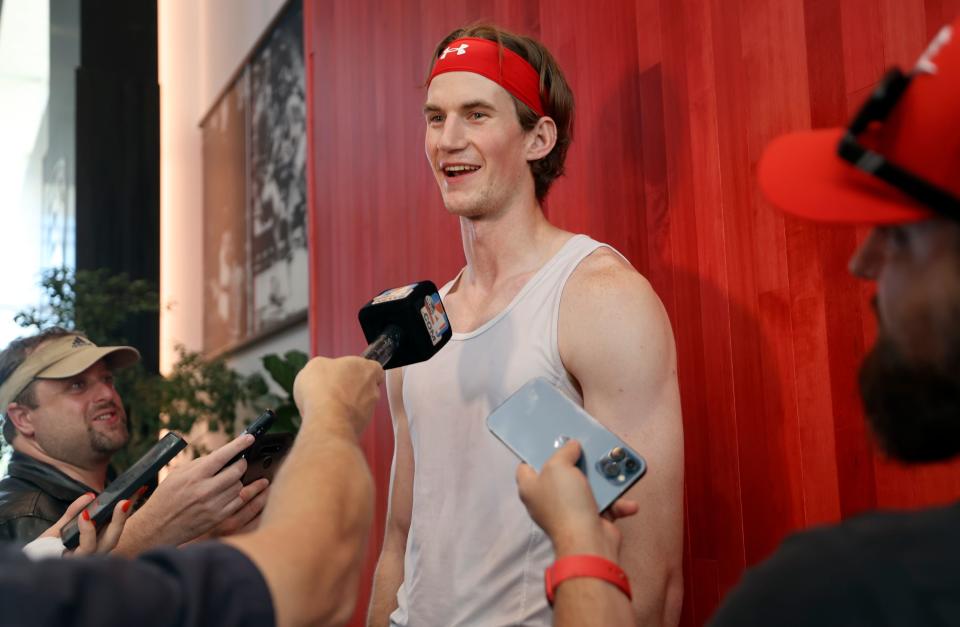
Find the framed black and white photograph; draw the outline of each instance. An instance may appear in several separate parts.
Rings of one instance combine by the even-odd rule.
[[[250,129],[248,151],[250,166],[248,205],[251,223],[252,319],[254,333],[260,332],[308,308],[308,261],[306,227],[306,156],[307,152],[305,75],[302,24],[302,11],[290,10],[277,24],[262,47],[254,56],[249,68],[250,102]]]
[[[202,122],[204,194],[204,352],[210,355],[226,353],[305,318],[308,302],[307,196],[306,173],[307,140],[306,129],[306,100],[302,0],[293,0],[285,7]]]

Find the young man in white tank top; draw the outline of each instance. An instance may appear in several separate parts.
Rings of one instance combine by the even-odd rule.
[[[644,625],[675,625],[679,620],[682,597],[683,440],[674,341],[665,309],[647,281],[617,252],[582,235],[565,232],[548,223],[540,206],[553,180],[560,175],[571,134],[574,98],[550,53],[538,42],[485,25],[451,32],[435,49],[424,110],[426,124],[425,151],[448,211],[459,218],[467,265],[441,292],[455,334],[451,342],[430,361],[390,373],[387,387],[395,428],[395,446],[387,527],[367,623],[372,626],[549,625],[553,616],[544,594],[543,572],[554,561],[554,547],[524,510],[515,486],[516,458],[485,429],[485,416],[532,377],[545,377],[643,455],[650,470],[627,494],[640,503],[639,513],[616,522],[624,540],[619,561],[631,580],[636,621]]]

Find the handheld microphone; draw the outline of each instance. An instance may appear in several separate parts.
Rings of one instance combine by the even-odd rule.
[[[422,281],[409,285],[384,291],[361,308],[358,315],[365,337],[369,344],[362,356],[379,362],[384,369],[395,368],[428,360],[441,349],[452,336],[452,330],[435,284],[430,281]]]

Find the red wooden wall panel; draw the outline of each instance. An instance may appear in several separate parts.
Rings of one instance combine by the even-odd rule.
[[[960,0],[573,0],[396,3],[350,0],[306,0],[305,25],[309,68],[310,132],[311,332],[313,352],[334,355],[359,352],[363,345],[355,310],[379,290],[423,278],[446,282],[463,264],[457,222],[446,214],[423,155],[422,84],[434,43],[455,26],[484,18],[543,39],[558,59],[577,95],[576,137],[568,159],[567,175],[556,184],[545,209],[555,223],[611,243],[627,256],[657,289],[671,317],[677,342],[686,439],[685,602],[683,625],[702,625],[746,567],[766,557],[791,530],[834,521],[872,507],[914,507],[956,499],[960,491],[960,465],[905,469],[884,459],[870,445],[857,397],[856,368],[876,329],[868,303],[873,289],[848,276],[846,261],[865,231],[813,225],[772,212],[758,193],[754,172],[763,147],[773,136],[790,130],[842,124],[890,64],[910,65],[937,29],[960,12]],[[392,428],[384,401],[363,441],[379,491],[355,625],[361,624],[384,526],[392,447]]]

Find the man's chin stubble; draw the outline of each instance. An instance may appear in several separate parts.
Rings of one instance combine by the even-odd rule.
[[[92,450],[98,453],[106,455],[111,455],[124,448],[127,444],[129,440],[129,431],[125,426],[121,436],[118,432],[117,437],[111,437],[100,433],[91,428],[89,433],[91,446]]]

